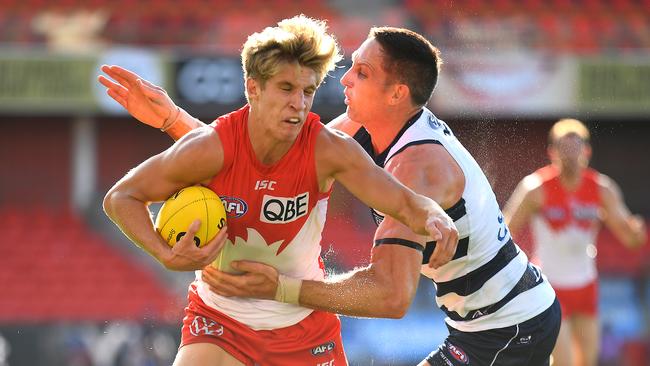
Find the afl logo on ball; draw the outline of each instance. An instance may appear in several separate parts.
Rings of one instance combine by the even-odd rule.
[[[448,342],[447,343],[447,347],[449,352],[454,359],[465,364],[469,364],[469,358],[464,351],[460,348]]]
[[[248,208],[247,203],[243,200],[237,197],[221,196],[222,202],[227,214],[227,218],[238,218],[242,216],[247,212]]]

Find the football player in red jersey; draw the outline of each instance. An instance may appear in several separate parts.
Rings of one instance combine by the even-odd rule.
[[[535,255],[554,288],[562,306],[563,320],[559,337],[553,353],[556,366],[571,366],[576,365],[595,366],[598,360],[600,337],[597,306],[598,300],[596,264],[596,237],[602,221],[622,243],[631,247],[641,246],[646,240],[645,223],[641,217],[632,215],[623,200],[619,187],[611,178],[588,167],[591,155],[590,134],[586,126],[576,119],[562,119],[554,124],[549,133],[548,153],[551,163],[526,177],[521,181],[506,205],[504,214],[514,236],[530,221],[535,245]]]

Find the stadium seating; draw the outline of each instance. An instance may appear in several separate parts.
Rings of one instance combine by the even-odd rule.
[[[103,321],[119,319],[136,320],[178,321],[182,307],[178,300],[148,268],[144,268],[129,256],[125,255],[92,230],[76,214],[42,207],[24,208],[4,206],[0,208],[0,220],[3,224],[3,236],[0,246],[3,258],[0,262],[0,281],[3,291],[0,303],[0,323],[30,323],[48,321]]]
[[[192,0],[179,5],[171,0],[149,1],[121,0],[117,1],[97,0],[82,2],[67,0],[48,2],[41,0],[29,0],[22,2],[11,0],[1,0],[0,5],[0,43],[27,45],[46,42],[47,36],[34,30],[35,19],[48,11],[70,15],[83,10],[91,12],[104,11],[108,17],[105,27],[97,37],[98,41],[119,44],[153,45],[167,47],[193,47],[236,54],[247,35],[273,23],[283,17],[300,13],[329,20],[335,33],[339,36],[344,48],[348,53],[364,39],[369,25],[394,24],[390,16],[374,11],[372,15],[349,13],[325,0],[312,0],[308,1],[286,0],[274,1],[271,8],[265,0],[244,0],[236,8],[223,0]],[[438,43],[457,47],[468,41],[467,31],[478,27],[484,32],[472,32],[484,37],[494,28],[494,24],[508,26],[515,22],[519,28],[509,33],[523,39],[513,42],[511,37],[507,37],[505,42],[514,47],[550,48],[558,51],[589,54],[617,49],[632,51],[650,48],[650,0],[555,0],[551,1],[529,0],[500,0],[492,2],[477,0],[438,1],[404,0],[402,5],[387,10],[383,13],[396,13],[404,8],[416,22],[412,24],[400,16],[400,23],[420,29]]]
[[[647,260],[650,258],[650,246],[646,245],[636,249],[630,249],[626,247],[617,240],[610,231],[605,229],[600,232],[597,245],[598,251],[597,261],[599,270],[601,273],[621,275],[626,275],[630,277],[637,277],[650,271],[650,261]],[[650,224],[648,221],[646,225]]]
[[[419,22],[423,31],[440,44],[449,47],[457,47],[465,42],[471,41],[472,37],[484,37],[490,34],[490,29],[486,28],[486,19],[495,16],[502,25],[513,24],[513,19],[524,18],[527,22],[514,22],[520,25],[514,32],[520,39],[513,42],[509,36],[501,46],[520,47],[583,54],[593,54],[619,49],[630,51],[650,49],[650,2],[629,0],[606,1],[602,0],[555,0],[546,2],[537,0],[516,1],[512,0],[502,0],[491,2],[468,0],[431,2],[422,0],[405,0],[405,5]],[[438,33],[441,23],[447,23],[449,17],[463,19],[463,22],[454,21],[442,38]],[[483,32],[474,32],[476,26]]]

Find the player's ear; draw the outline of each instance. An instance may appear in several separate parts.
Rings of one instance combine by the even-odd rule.
[[[587,141],[585,144],[584,150],[585,148],[585,155],[588,161],[589,160],[590,160],[592,156],[592,150],[591,146]]]
[[[408,86],[404,84],[397,83],[391,88],[393,88],[389,102],[390,105],[396,105],[402,103],[410,98],[410,90]]]
[[[259,94],[260,87],[258,83],[255,79],[251,78],[247,78],[246,80],[245,87],[246,85],[246,90],[249,100],[257,99],[257,98]]]
[[[549,144],[547,148],[547,155],[550,161],[553,161],[557,159],[557,154],[556,150],[552,144]]]

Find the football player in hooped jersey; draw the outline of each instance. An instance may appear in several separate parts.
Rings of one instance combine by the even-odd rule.
[[[336,42],[326,31],[325,24],[300,15],[249,36],[242,50],[247,106],[218,118],[213,125],[192,130],[167,150],[147,160],[131,171],[111,188],[104,200],[105,211],[127,236],[170,270],[198,270],[212,264],[225,271],[238,270],[229,266],[231,259],[245,259],[268,263],[279,270],[281,284],[273,297],[276,301],[221,296],[211,291],[198,272],[196,281],[190,286],[189,303],[183,323],[181,344],[174,365],[345,365],[346,361],[341,342],[339,320],[335,315],[297,305],[301,281],[323,281],[324,272],[320,255],[320,240],[331,186],[336,179],[365,203],[399,220],[420,235],[438,240],[442,248],[435,254],[442,263],[450,260],[454,253],[458,234],[451,219],[433,200],[410,190],[374,164],[354,140],[323,126],[316,114],[309,113],[317,87],[340,58]],[[203,248],[194,248],[191,239],[181,241],[171,249],[153,228],[147,203],[163,200],[181,188],[196,184],[204,184],[234,204],[229,216],[227,240],[223,234]],[[104,67],[117,83],[101,78],[110,95],[141,120],[156,123],[164,130],[171,130],[187,114],[176,108],[168,109],[162,121],[148,100],[137,102],[144,84],[127,73],[120,76],[118,68]],[[391,219],[387,219],[386,229],[377,235],[389,244],[399,241],[391,233]],[[185,238],[193,238],[194,223]]]
[[[456,139],[451,129],[424,107],[431,95],[437,81],[440,62],[438,50],[419,34],[401,28],[372,28],[368,38],[353,55],[353,65],[340,81],[345,87],[346,114],[327,125],[351,135],[366,149],[376,163],[412,189],[437,201],[455,221],[460,239],[451,261],[440,260],[436,254],[441,243],[429,242],[377,210],[374,216],[379,224],[369,266],[328,280],[302,280],[289,291],[286,287],[287,276],[268,265],[246,261],[237,261],[232,264],[244,275],[234,275],[207,267],[203,272],[204,278],[216,292],[226,296],[243,296],[277,300],[286,291],[297,295],[291,301],[310,308],[356,316],[397,318],[404,315],[415,293],[420,273],[432,279],[437,287],[436,301],[448,316],[449,337],[423,361],[420,365],[522,365],[535,366],[547,365],[560,326],[560,311],[553,290],[537,268],[529,264],[526,255],[513,242],[488,181],[472,157]],[[161,106],[160,116],[169,115],[175,108],[164,92],[154,85],[138,83],[128,96],[137,100],[139,94],[150,99],[151,112]],[[171,121],[180,134],[201,124],[183,113],[178,120]],[[162,127],[162,118],[140,119],[155,127]],[[137,78],[119,68],[108,72],[118,72],[133,80]]]
[[[596,366],[599,351],[600,333],[597,315],[597,278],[594,243],[602,220],[620,241],[631,247],[642,245],[646,240],[645,222],[640,217],[631,215],[622,198],[619,187],[612,179],[588,167],[591,152],[589,131],[583,123],[574,119],[563,119],[554,124],[550,131],[548,153],[552,164],[538,170],[522,180],[503,210],[512,232],[517,233],[526,223],[530,222],[535,244],[535,253],[555,290],[562,306],[563,322],[554,354],[554,365],[581,365]],[[583,362],[576,363],[578,356]]]

